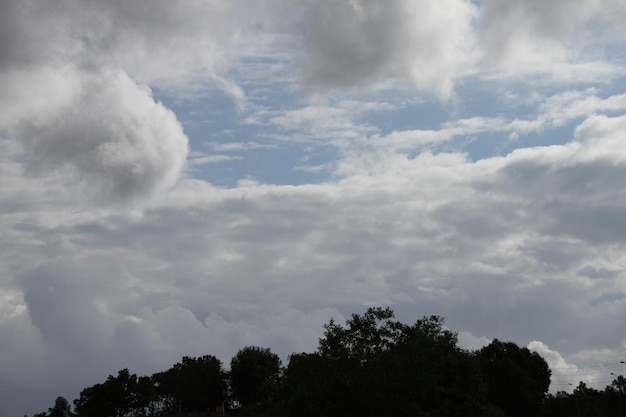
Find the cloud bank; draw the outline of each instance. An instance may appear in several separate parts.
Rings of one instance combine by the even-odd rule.
[[[620,140],[626,117],[593,116],[581,123],[572,142],[562,146],[514,151],[509,156],[472,162],[453,154],[382,157],[369,172],[354,172],[339,182],[296,187],[249,184],[235,189],[217,189],[202,181],[187,179],[140,214],[98,213],[62,214],[63,206],[43,212],[23,211],[4,214],[2,248],[6,274],[2,322],[3,335],[22,328],[30,349],[19,352],[8,346],[3,356],[8,361],[31,356],[30,367],[42,367],[49,376],[68,368],[76,371],[67,387],[77,388],[116,369],[131,365],[136,372],[152,372],[176,360],[178,355],[210,352],[228,360],[235,348],[248,344],[272,345],[281,355],[314,348],[322,324],[332,316],[339,319],[364,305],[393,305],[413,316],[443,314],[452,329],[465,329],[465,339],[551,340],[550,347],[561,355],[575,355],[577,346],[610,346],[623,354],[621,330],[624,326],[623,235],[620,227],[625,198],[621,185],[626,159]],[[25,385],[42,386],[23,376]]]

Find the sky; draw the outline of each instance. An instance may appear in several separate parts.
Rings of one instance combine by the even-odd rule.
[[[581,380],[601,389],[626,367],[626,279],[626,3],[620,0],[231,0],[0,0],[0,416],[20,416],[46,410],[60,394],[72,401],[82,390],[125,368],[141,376],[165,370],[185,356],[215,355],[227,364],[238,349],[250,345],[269,347],[286,361],[290,352],[313,352],[328,320],[341,322],[371,306],[391,306],[399,320],[410,323],[426,315],[441,315],[464,348],[477,349],[495,339],[514,341],[542,354],[553,370],[551,391],[569,390]]]

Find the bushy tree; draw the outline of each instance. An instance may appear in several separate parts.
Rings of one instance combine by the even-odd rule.
[[[444,328],[442,317],[430,316],[418,320],[412,325],[403,325],[395,321],[382,327],[388,333],[387,327],[394,331],[395,342],[385,347],[374,359],[367,373],[368,387],[365,391],[369,398],[376,399],[371,403],[385,415],[391,416],[404,415],[430,415],[445,416],[488,415],[486,407],[486,391],[478,365],[469,353],[457,347],[457,339],[456,334]],[[370,411],[369,415],[377,415]]]
[[[589,387],[585,382],[580,381],[571,394],[563,391],[558,392],[554,395],[550,394],[546,397],[544,409],[542,415],[546,417],[569,417],[573,416],[588,417],[623,416],[623,406],[624,396],[626,393],[626,379],[621,374],[614,379],[610,385],[605,387],[603,391]]]
[[[290,355],[288,365],[285,370],[281,387],[279,416],[288,416],[311,417],[327,416],[329,417],[342,415],[346,400],[346,388],[350,383],[350,377],[346,374],[345,369],[339,369],[335,360],[320,354],[316,353],[300,353]]]
[[[537,353],[525,348],[521,348],[513,342],[502,342],[496,339],[476,353],[481,363],[482,370],[489,388],[489,397],[491,402],[498,407],[509,417],[531,417],[540,415],[541,408],[549,388],[551,372],[546,361]]]
[[[327,326],[316,353],[292,356],[285,372],[285,387],[289,400],[288,415],[357,416],[362,417],[375,416],[424,415],[450,416],[488,415],[486,394],[477,361],[469,354],[456,346],[456,335],[443,327],[443,320],[437,316],[426,317],[411,325],[406,325],[394,320],[394,314],[389,308],[369,308],[364,315],[353,315],[343,327],[332,320]]]
[[[278,385],[281,367],[281,362],[279,357],[268,348],[264,348],[252,346],[248,346],[239,350],[235,356],[231,359],[229,376],[231,392],[234,400],[238,402],[243,408],[253,408],[258,410],[269,407]]]
[[[593,390],[582,383],[570,394],[546,395],[550,380],[550,372],[546,362],[538,354],[509,342],[495,341],[478,351],[471,352],[458,348],[456,334],[445,328],[443,318],[436,316],[424,317],[409,325],[398,322],[390,308],[371,308],[361,315],[355,314],[343,325],[331,320],[325,327],[316,352],[291,354],[287,368],[282,369],[280,359],[267,348],[248,346],[240,349],[230,362],[230,373],[224,371],[221,361],[214,356],[186,357],[166,371],[139,378],[125,369],[101,383],[84,389],[74,402],[76,417],[196,417],[216,416],[216,407],[228,401],[228,387],[237,407],[231,408],[233,414],[242,416],[313,417],[383,417],[418,416],[459,417],[463,416],[498,417],[572,416],[574,411],[580,416],[592,417],[612,414],[626,393],[626,381],[621,375],[604,391]],[[60,396],[48,413],[40,413],[35,417],[68,417],[72,415],[68,402]]]
[[[128,369],[119,370],[117,377],[110,375],[104,383],[95,385],[84,389],[80,394],[80,397],[74,401],[75,411],[78,416],[85,417],[128,417],[137,415],[141,415],[137,409],[137,376],[130,373]]]
[[[154,375],[153,379],[156,385],[156,392],[162,403],[164,410],[169,413],[203,413],[215,411],[216,406],[221,405],[225,402],[227,390],[227,376],[219,359],[209,354],[198,358],[188,357],[183,357],[182,362],[176,364],[168,370]]]

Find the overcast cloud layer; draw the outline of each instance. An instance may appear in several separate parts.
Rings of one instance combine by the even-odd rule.
[[[314,350],[323,325],[332,317],[339,321],[372,305],[390,305],[405,322],[430,314],[442,314],[465,348],[478,348],[494,338],[514,341],[542,353],[553,369],[553,392],[582,380],[602,388],[626,358],[626,175],[625,6],[618,0],[534,1],[509,0],[271,1],[222,0],[156,1],[0,0],[0,370],[0,416],[19,416],[44,411],[59,394],[74,400],[82,389],[125,367],[141,375],[165,370],[184,355],[214,354],[226,362],[245,345],[269,346],[285,360],[289,353]]]

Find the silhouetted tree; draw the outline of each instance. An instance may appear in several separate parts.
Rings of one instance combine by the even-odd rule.
[[[227,389],[226,374],[219,359],[209,354],[198,358],[183,357],[182,362],[176,364],[168,370],[154,375],[153,379],[156,385],[156,392],[165,413],[203,413],[215,411],[215,407],[225,402]]]
[[[618,417],[622,417],[625,413],[624,412],[624,402],[626,399],[626,379],[623,375],[619,375],[614,379],[610,385],[606,387],[605,392],[607,407],[617,411],[615,413]]]
[[[502,410],[508,417],[532,417],[540,414],[542,404],[549,388],[551,372],[545,360],[538,354],[526,348],[521,348],[513,342],[502,342],[496,339],[476,353],[480,359],[483,373],[486,379],[489,389],[489,397],[491,402]]]
[[[338,388],[346,384],[344,372],[337,368],[335,361],[318,353],[301,353],[290,355],[288,365],[284,371],[283,379],[281,387],[279,415],[284,416],[316,417],[321,416],[338,416],[343,412],[342,407],[345,402],[346,390]]]
[[[548,394],[545,399],[541,415],[553,417],[575,417],[578,415],[579,405],[576,398],[564,391],[560,391],[555,394]]]
[[[554,395],[548,395],[546,398],[543,416],[550,417],[569,417],[573,416],[582,417],[593,417],[618,416],[622,415],[623,398],[619,396],[626,394],[626,379],[620,375],[615,378],[610,385],[601,390],[595,389],[587,386],[585,382],[581,381],[571,394],[564,392],[559,392]]]
[[[315,354],[292,355],[285,373],[284,386],[288,400],[287,415],[311,416],[315,415],[351,417],[417,415],[447,416],[492,415],[492,410],[488,407],[486,387],[483,383],[478,362],[469,353],[457,348],[455,334],[443,328],[443,319],[435,316],[422,318],[413,325],[406,325],[394,320],[393,312],[387,308],[369,308],[364,315],[353,315],[343,327],[332,320],[325,327],[324,337],[320,339],[318,350]]]
[[[134,413],[133,417],[154,417],[158,415],[162,407],[157,395],[155,385],[151,377],[142,376],[137,379],[135,387],[134,400],[133,407]]]
[[[136,374],[131,374],[127,368],[119,371],[116,377],[110,375],[104,383],[94,385],[81,391],[80,396],[74,403],[76,416],[84,417],[140,417],[144,416],[142,405],[139,402],[138,381]]]
[[[474,415],[491,415],[487,400],[487,393],[478,364],[469,353],[458,348],[456,334],[443,328],[443,319],[436,315],[418,320],[412,325],[403,325],[397,322],[386,323],[382,328],[387,335],[391,329],[396,342],[385,346],[372,362],[367,373],[368,386],[364,391],[368,398],[376,399],[372,405],[384,415],[392,416],[405,415],[461,416]],[[378,413],[370,411],[368,415],[374,416]]]
[[[186,357],[166,371],[139,377],[124,369],[102,383],[83,389],[74,403],[76,417],[199,417],[216,416],[215,408],[228,400],[228,387],[238,406],[230,411],[241,416],[312,417],[387,417],[410,416],[464,417],[468,416],[497,417],[573,416],[584,417],[615,415],[626,390],[626,381],[621,375],[603,391],[591,390],[582,381],[572,394],[546,395],[550,380],[550,371],[545,360],[535,353],[509,342],[495,341],[478,351],[471,352],[458,348],[456,334],[445,328],[443,318],[436,316],[424,317],[409,325],[397,322],[390,308],[370,308],[363,315],[353,314],[343,326],[331,320],[325,327],[316,352],[292,354],[286,369],[281,369],[280,359],[267,348],[249,346],[240,349],[231,361],[229,374],[224,371],[221,361],[214,356]],[[60,396],[48,413],[39,413],[35,417],[72,417],[69,403]]]
[[[69,402],[63,397],[59,396],[55,401],[54,406],[48,410],[48,414],[47,417],[69,417],[73,416]]]
[[[248,346],[239,350],[235,356],[231,359],[229,377],[231,390],[233,398],[236,401],[244,408],[255,409],[255,414],[259,414],[264,409],[270,408],[269,407],[278,385],[281,367],[281,362],[279,357],[267,348]]]

